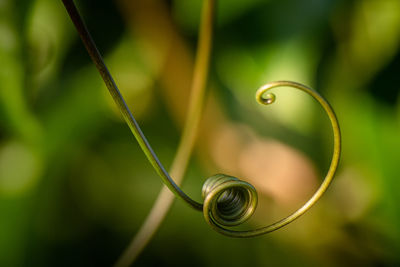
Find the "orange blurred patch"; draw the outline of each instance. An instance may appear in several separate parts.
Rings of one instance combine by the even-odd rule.
[[[280,204],[291,206],[298,206],[300,202],[305,200],[312,195],[317,185],[317,178],[315,170],[310,160],[304,155],[298,151],[286,145],[274,140],[256,139],[242,149],[239,157],[238,166],[244,177],[257,188],[258,192],[263,194],[267,194]]]

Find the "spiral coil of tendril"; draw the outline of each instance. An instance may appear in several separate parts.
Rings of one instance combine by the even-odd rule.
[[[215,223],[227,226],[233,226],[241,224],[249,219],[254,212],[257,205],[257,194],[255,188],[250,184],[233,177],[222,174],[217,174],[207,179],[202,188],[202,194],[204,201],[203,206],[203,210],[206,220],[211,220]]]
[[[287,217],[277,222],[267,226],[253,230],[243,231],[234,231],[224,226],[235,226],[241,224],[249,219],[254,212],[257,205],[257,194],[255,188],[247,182],[241,181],[237,178],[222,174],[215,175],[207,179],[203,186],[202,193],[204,199],[203,208],[203,212],[206,222],[217,231],[225,235],[233,237],[250,237],[260,235],[274,231],[290,223],[302,215],[316,203],[326,190],[332,180],[339,162],[341,145],[340,131],[337,119],[332,108],[325,99],[312,89],[299,83],[288,81],[278,81],[269,83],[261,87],[256,93],[256,100],[261,104],[268,105],[274,103],[276,99],[275,95],[271,93],[267,93],[270,89],[278,87],[292,87],[303,91],[315,98],[321,105],[328,115],[332,126],[334,139],[334,146],[332,160],[327,174],[324,180],[318,189],[310,199],[299,209]]]

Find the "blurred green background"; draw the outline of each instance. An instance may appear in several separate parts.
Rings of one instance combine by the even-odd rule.
[[[332,150],[332,136],[327,117],[315,101],[303,93],[283,88],[276,91],[277,101],[271,107],[259,106],[254,99],[255,90],[264,83],[275,80],[293,80],[314,87],[330,101],[340,121],[343,137],[343,153],[340,166],[332,186],[312,210],[289,226],[266,236],[250,239],[233,239],[220,235],[207,226],[200,213],[192,210],[182,201],[176,201],[157,235],[136,262],[139,266],[400,266],[400,102],[400,0],[219,0],[206,109],[198,141],[183,188],[192,197],[200,201],[202,183],[211,175],[222,172],[248,180],[257,188],[260,200],[256,215],[244,228],[253,228],[271,223],[297,209],[313,194],[328,169]],[[109,266],[113,264],[142,223],[162,185],[122,119],[75,31],[60,0],[0,0],[0,266]],[[168,167],[172,161],[186,113],[202,0],[185,0],[81,0],[77,5],[124,96],[162,162]]]

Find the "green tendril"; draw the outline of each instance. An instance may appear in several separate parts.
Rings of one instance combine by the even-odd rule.
[[[280,81],[268,83],[256,91],[256,99],[260,104],[267,105],[274,103],[276,99],[275,95],[269,92],[272,88],[283,87],[291,87],[302,91],[312,96],[323,108],[327,114],[333,130],[333,154],[329,169],[321,185],[310,199],[296,211],[287,217],[267,226],[253,230],[243,231],[233,230],[227,227],[239,225],[248,220],[255,211],[257,204],[257,194],[255,188],[250,184],[233,177],[222,174],[215,175],[207,179],[203,187],[203,204],[194,200],[184,193],[167,172],[157,157],[126,104],[81,18],[72,0],[62,0],[84,44],[101,75],[109,91],[121,112],[125,120],[148,159],[164,183],[175,195],[183,200],[196,210],[202,210],[206,221],[215,231],[228,236],[241,238],[259,236],[276,230],[290,223],[302,215],[314,205],[326,191],[334,176],[339,162],[341,150],[341,138],[339,125],[335,113],[328,102],[314,90],[302,84],[290,81]],[[204,54],[198,53],[199,66],[199,91],[203,87],[206,76],[209,52],[209,46]],[[196,127],[201,109],[201,101],[195,105],[190,116],[197,116],[195,120],[187,120],[191,126],[184,126],[190,128],[190,147],[194,138],[193,132]],[[211,37],[211,24],[207,24],[208,33],[203,35]],[[205,1],[210,5],[208,11],[212,13],[213,0]],[[191,147],[184,157],[189,158]],[[187,160],[183,160],[184,164],[187,164]],[[210,38],[205,43],[210,43]]]

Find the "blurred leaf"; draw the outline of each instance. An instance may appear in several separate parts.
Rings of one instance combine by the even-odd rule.
[[[26,28],[29,45],[29,49],[30,62],[29,69],[31,77],[32,88],[28,88],[30,96],[37,93],[34,90],[41,87],[58,73],[62,60],[71,41],[72,26],[61,3],[49,0],[36,0],[30,12]]]

